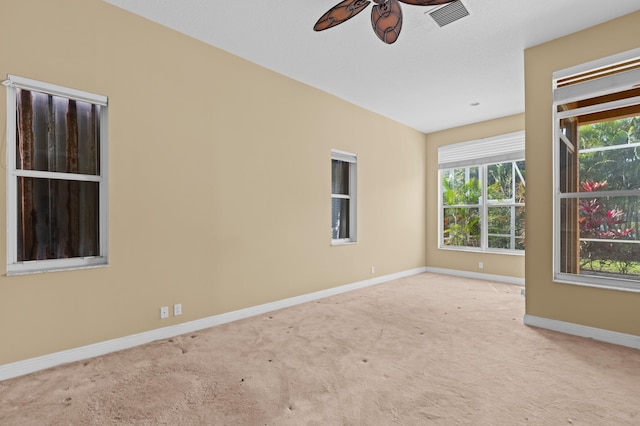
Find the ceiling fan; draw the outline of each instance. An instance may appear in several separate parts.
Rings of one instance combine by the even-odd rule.
[[[382,42],[389,44],[395,43],[399,35],[402,25],[402,12],[399,3],[421,6],[435,6],[453,2],[458,0],[372,0],[375,4],[372,9],[371,20],[372,26],[375,33]],[[371,0],[344,0],[325,13],[316,23],[314,27],[314,31],[321,31],[333,27],[346,21],[353,17],[365,9],[371,2]]]

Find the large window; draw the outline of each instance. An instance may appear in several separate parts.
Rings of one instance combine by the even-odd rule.
[[[640,290],[640,87],[640,52],[637,51],[554,74],[555,160],[555,258],[554,263],[555,277],[558,281],[615,288]]]
[[[357,240],[356,226],[357,212],[356,214],[357,201],[356,199],[357,155],[341,151],[333,150],[331,163],[332,179],[331,210],[331,224],[332,244],[339,244],[352,243]]]
[[[106,118],[107,101],[105,97],[10,75],[5,82],[8,96],[7,145],[8,186],[7,197],[7,253],[9,274],[84,267],[106,264],[107,260]]]
[[[439,147],[440,213],[440,248],[522,253],[524,248],[525,189],[524,132],[520,132],[492,138]]]

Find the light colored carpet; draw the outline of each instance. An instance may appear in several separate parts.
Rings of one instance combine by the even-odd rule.
[[[97,425],[120,424],[151,425],[604,425],[640,425],[640,351],[523,326],[524,299],[518,286],[432,274],[421,274],[187,335],[5,381],[0,383],[0,425]]]

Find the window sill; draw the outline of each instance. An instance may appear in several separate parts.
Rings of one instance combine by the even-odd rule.
[[[574,285],[582,287],[588,287],[609,290],[623,291],[636,293],[640,293],[640,282],[636,281],[620,279],[614,279],[605,280],[596,278],[598,277],[566,274],[555,274],[553,281],[555,284]]]
[[[525,256],[525,250],[511,250],[489,249],[484,249],[472,247],[454,246],[439,246],[438,249],[441,250],[450,251],[469,252],[487,254],[495,254],[513,256]]]
[[[84,269],[91,269],[104,267],[108,266],[107,258],[101,257],[92,257],[81,259],[66,259],[39,261],[25,262],[8,265],[6,276],[13,276],[54,272],[66,271]]]
[[[345,240],[332,240],[331,245],[332,246],[336,246],[353,245],[357,244],[357,241]]]

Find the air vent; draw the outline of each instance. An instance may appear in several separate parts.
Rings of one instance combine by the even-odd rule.
[[[435,10],[429,13],[430,15],[440,27],[447,25],[469,15],[469,11],[468,11],[460,0],[454,2],[446,4],[446,5]]]

